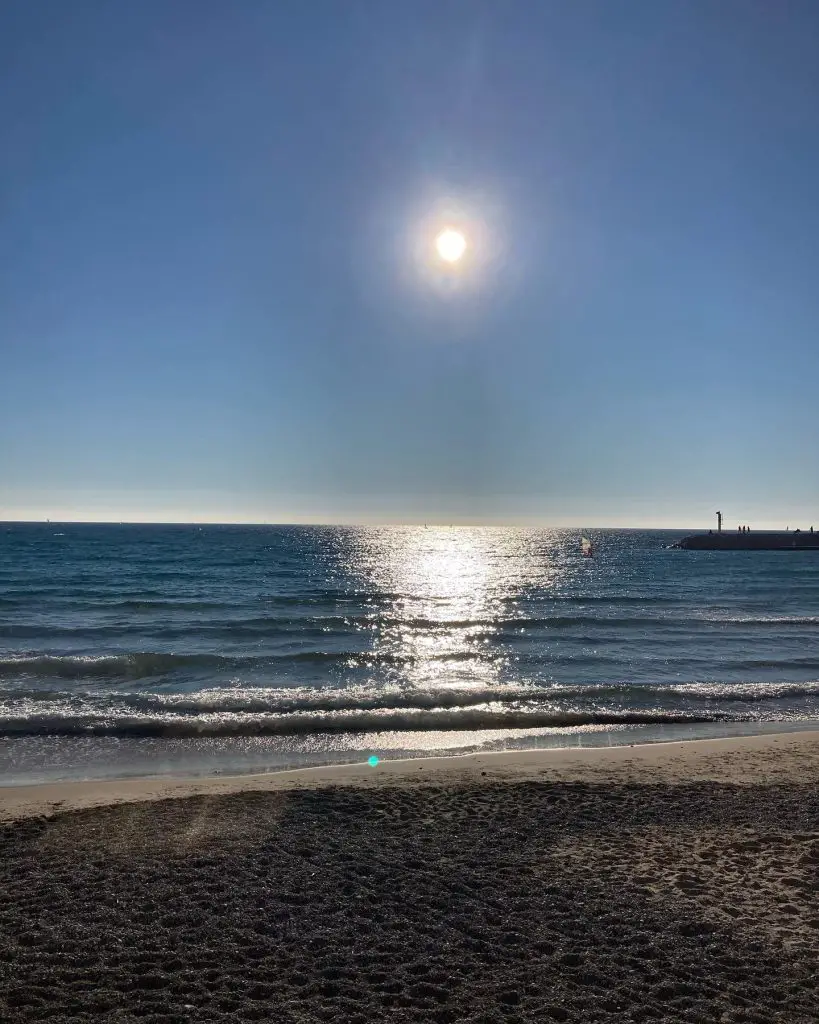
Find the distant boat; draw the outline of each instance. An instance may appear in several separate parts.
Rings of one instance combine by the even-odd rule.
[[[581,539],[581,553],[583,557],[593,557],[594,553],[593,545],[590,539],[584,536]]]

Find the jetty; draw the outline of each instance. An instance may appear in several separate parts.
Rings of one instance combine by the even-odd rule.
[[[722,512],[717,512],[717,531],[710,530],[706,533],[692,534],[681,539],[672,547],[690,550],[709,550],[722,551],[819,550],[819,532],[801,529],[778,531],[756,531],[745,527],[732,531],[722,529]]]
[[[723,531],[711,533],[690,535],[677,542],[674,547],[692,550],[714,550],[725,551],[748,550],[819,550],[819,533],[787,531],[753,531],[744,533]]]

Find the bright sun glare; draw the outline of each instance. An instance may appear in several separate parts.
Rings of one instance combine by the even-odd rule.
[[[451,228],[447,228],[442,231],[436,236],[435,243],[437,251],[441,258],[447,262],[454,263],[461,259],[466,249],[466,240],[461,233]]]

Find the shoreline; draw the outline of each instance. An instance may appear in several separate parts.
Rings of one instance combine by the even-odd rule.
[[[235,1020],[303,1024],[544,1024],[668,1024],[806,1024],[815,1020],[819,925],[815,875],[819,864],[819,731],[616,747],[517,751],[303,769],[266,775],[185,780],[160,778],[1,790],[4,815],[18,818],[1,826],[0,926],[5,966],[0,973],[0,1018],[12,1024],[105,1020],[151,1024],[234,1024]]]
[[[375,767],[359,762],[233,775],[185,776],[149,775],[129,778],[0,786],[0,822],[107,806],[201,796],[224,796],[252,792],[270,793],[285,790],[311,790],[338,787],[369,788],[429,785],[464,785],[489,783],[555,782],[638,783],[661,781],[667,784],[707,781],[744,785],[772,782],[799,782],[802,771],[819,763],[819,729],[807,729],[707,739],[673,740],[605,747],[568,747],[497,751],[380,761]]]

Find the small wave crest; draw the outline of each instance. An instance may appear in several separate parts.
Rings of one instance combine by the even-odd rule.
[[[694,621],[704,621],[724,625],[771,627],[772,628],[784,626],[819,626],[819,616],[809,615],[784,615],[780,616],[772,615],[754,615],[748,614],[744,615],[725,613],[708,613],[694,618]]]
[[[626,725],[755,720],[764,701],[778,701],[818,714],[819,681],[803,683],[730,684],[694,683],[671,686],[638,686],[631,684],[549,686],[519,685],[430,689],[362,686],[342,689],[268,688],[205,689],[194,693],[110,692],[57,692],[41,689],[18,691],[2,702],[0,736],[43,735],[204,736],[231,735],[280,735],[345,731],[352,732],[407,730],[460,730],[556,727],[574,725]]]
[[[181,716],[133,716],[117,719],[82,716],[68,718],[45,715],[30,717],[24,720],[0,719],[0,737],[43,735],[64,736],[176,737],[200,738],[224,736],[276,736],[347,732],[354,733],[409,731],[471,731],[508,728],[555,728],[588,725],[627,725],[697,723],[735,720],[735,716],[717,713],[709,715],[680,712],[648,712],[632,711],[610,712],[496,710],[481,708],[471,708],[463,710],[421,711],[363,711],[331,714],[305,713],[278,716],[213,714],[189,718]]]
[[[518,704],[554,706],[555,702],[614,702],[618,705],[640,705],[654,707],[667,700],[708,701],[753,703],[774,700],[819,697],[819,681],[750,683],[695,682],[667,685],[621,683],[601,684],[512,684],[489,686],[465,686],[434,688],[386,686],[350,686],[339,688],[240,686],[204,688],[193,692],[111,691],[104,689],[62,691],[48,688],[18,688],[0,695],[6,707],[46,703],[63,705],[67,708],[105,706],[117,712],[196,714],[215,712],[240,713],[262,713],[329,712],[404,708],[416,710],[462,708],[482,704],[501,706]]]
[[[208,655],[183,655],[152,653],[131,653],[133,654],[92,656],[80,655],[21,655],[0,659],[0,678],[23,675],[64,678],[104,678],[123,677],[136,679],[159,676],[184,668],[218,669],[230,663],[229,659]]]
[[[228,673],[239,670],[270,668],[272,672],[290,663],[301,664],[360,666],[409,666],[420,662],[457,663],[494,663],[506,657],[502,651],[453,651],[422,655],[389,653],[385,651],[353,650],[331,651],[307,650],[256,657],[250,656],[225,657],[205,654],[140,653],[98,656],[74,655],[21,655],[0,659],[0,678],[32,676],[74,679],[88,678],[111,679],[145,679],[166,676],[179,671],[190,672]]]

